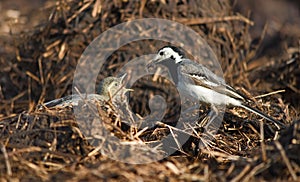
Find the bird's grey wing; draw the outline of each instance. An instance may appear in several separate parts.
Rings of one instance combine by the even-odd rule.
[[[75,95],[70,95],[65,97],[53,100],[45,103],[44,106],[48,107],[48,108],[56,106],[64,106],[62,107],[69,106],[76,106],[80,100],[82,100],[86,99],[88,101],[96,100],[97,101],[105,101],[109,100],[102,95],[96,94],[86,94],[88,95],[81,94],[83,95],[73,94]]]
[[[196,84],[213,90],[219,93],[228,95],[228,96],[244,101],[248,100],[246,97],[240,94],[233,88],[225,83],[225,80],[215,74],[207,68],[201,64],[192,61],[188,59],[185,59],[182,64],[179,68],[179,72],[183,73],[182,74],[187,76],[193,80]]]
[[[72,101],[72,97],[74,96],[70,95],[69,96],[65,96],[65,97],[53,100],[50,101],[43,104],[45,106],[49,108],[50,107],[58,106],[68,102]]]

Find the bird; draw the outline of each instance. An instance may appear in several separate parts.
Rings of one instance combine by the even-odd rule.
[[[113,102],[118,100],[119,101],[123,100],[124,95],[129,91],[132,91],[132,89],[128,89],[124,87],[123,87],[122,83],[127,74],[126,73],[118,77],[114,77],[112,76],[104,78],[99,84],[96,94],[75,94],[67,96],[44,103],[40,108],[44,107],[43,106],[48,108],[53,107],[59,106],[63,107],[70,106],[77,106],[80,100],[85,100],[91,101],[95,100],[104,103],[112,99]]]
[[[159,49],[154,59],[147,64],[147,68],[151,67],[154,65],[162,65],[166,67],[172,79],[179,90],[200,101],[206,103],[211,104],[213,107],[223,105],[243,108],[251,112],[256,114],[265,119],[275,124],[276,128],[284,128],[285,124],[265,114],[261,111],[257,109],[250,106],[249,104],[251,100],[245,96],[237,92],[234,88],[229,85],[225,83],[224,79],[223,79],[215,74],[210,70],[203,65],[196,62],[192,60],[187,58],[183,50],[180,48],[170,45],[169,46],[165,46]]]

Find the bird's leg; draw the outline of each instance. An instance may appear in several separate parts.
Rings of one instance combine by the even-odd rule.
[[[210,128],[218,128],[218,123],[222,121],[222,119],[220,115],[220,113],[216,106],[212,105],[211,104],[211,109],[208,114],[206,118],[200,123],[200,126],[204,128],[206,130]]]
[[[182,99],[181,110],[182,110],[181,114],[184,115],[194,113],[192,112],[196,110],[198,111],[200,106],[199,102],[194,102],[195,98],[193,96],[189,95],[183,94],[184,97],[182,97],[183,101]],[[184,106],[186,107],[183,107]]]

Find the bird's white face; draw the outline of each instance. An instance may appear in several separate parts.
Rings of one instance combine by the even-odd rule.
[[[157,55],[155,59],[158,63],[159,62],[161,61],[169,58],[175,61],[175,63],[178,63],[182,61],[182,55],[181,55],[177,52],[172,49],[173,48],[167,47],[165,47],[159,50]]]

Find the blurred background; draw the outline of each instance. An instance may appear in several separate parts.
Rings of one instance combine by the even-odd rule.
[[[255,23],[249,30],[253,39],[259,38],[266,28],[265,33],[266,34],[263,46],[261,50],[263,52],[267,51],[271,54],[275,54],[279,53],[276,46],[284,46],[277,44],[284,41],[287,46],[297,43],[299,41],[295,37],[299,37],[300,21],[300,2],[296,0],[259,0],[257,1],[232,1],[234,11],[238,12],[250,18]],[[54,0],[16,0],[12,1],[8,0],[2,0],[0,3],[0,35],[6,35],[10,33],[18,33],[22,31],[30,31],[35,26],[46,20],[49,16],[51,11],[49,7],[53,6],[58,1]],[[155,0],[150,1],[155,2]]]

